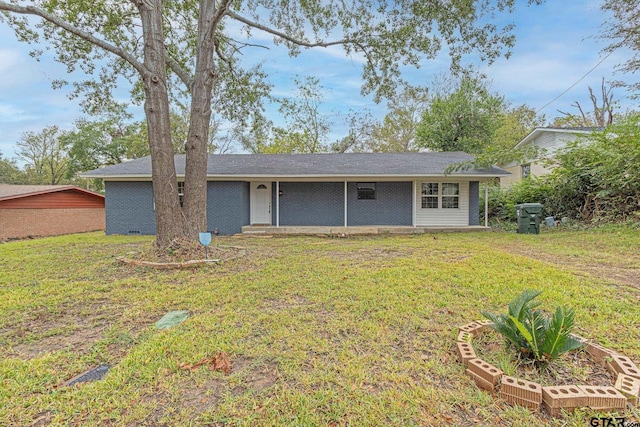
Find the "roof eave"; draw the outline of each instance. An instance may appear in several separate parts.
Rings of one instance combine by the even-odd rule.
[[[517,149],[521,147],[526,144],[533,139],[539,134],[545,132],[567,133],[580,134],[589,134],[593,132],[593,130],[575,129],[564,129],[550,128],[540,127],[536,128],[532,131],[513,147]]]
[[[104,195],[72,185],[65,185],[58,188],[43,190],[11,195],[2,197],[0,197],[0,201],[4,201],[40,195],[60,192],[70,190],[81,192],[95,197],[99,197],[104,199]]]
[[[307,174],[285,175],[263,174],[239,175],[207,175],[207,181],[224,180],[237,180],[244,181],[273,179],[271,180],[312,179],[332,179],[341,180],[358,178],[383,179],[402,179],[444,177],[477,178],[493,178],[511,174],[506,171],[497,171],[490,173],[462,173],[458,172],[449,174],[440,173],[420,174],[321,174]],[[109,181],[119,180],[136,181],[134,180],[148,181],[152,180],[152,175],[102,175],[100,176],[92,176],[89,178],[102,179]],[[184,178],[185,174],[177,174],[177,178]]]

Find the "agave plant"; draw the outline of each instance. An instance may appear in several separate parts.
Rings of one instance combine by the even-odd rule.
[[[497,315],[491,313],[483,312],[484,316],[494,323],[490,326],[503,336],[507,341],[515,346],[525,358],[532,359],[538,364],[546,364],[563,353],[580,348],[583,344],[570,335],[574,322],[575,311],[571,308],[557,307],[551,319],[541,311],[536,309],[540,302],[532,301],[542,293],[534,290],[526,290],[516,297],[513,301],[508,304],[508,313]]]

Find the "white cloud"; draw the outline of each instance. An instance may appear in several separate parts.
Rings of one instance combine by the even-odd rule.
[[[2,124],[19,122],[27,120],[31,120],[36,117],[19,108],[10,104],[0,104],[0,123]]]

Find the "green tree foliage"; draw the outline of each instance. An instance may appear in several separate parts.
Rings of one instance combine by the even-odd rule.
[[[31,184],[44,184],[55,185],[68,182],[67,175],[67,171],[69,164],[68,154],[66,149],[62,140],[65,134],[56,126],[48,126],[38,133],[34,132],[26,132],[22,134],[19,140],[16,144],[17,150],[16,155],[25,162],[24,172],[25,172],[26,181]]]
[[[21,184],[25,183],[25,177],[23,173],[16,164],[14,160],[3,158],[2,152],[0,152],[0,184]]]
[[[637,0],[608,0],[602,3],[601,9],[608,18],[602,26],[602,37],[610,41],[610,44],[603,50],[606,52],[612,52],[622,47],[629,49],[634,53],[626,62],[618,67],[623,72],[629,74],[637,74],[640,69],[640,6]],[[634,93],[636,98],[640,95],[640,80],[630,84],[616,83],[619,85],[626,86]]]
[[[492,142],[493,137],[501,123],[501,118],[506,108],[506,101],[503,97],[495,93],[491,93],[486,82],[482,76],[476,76],[465,74],[458,82],[454,82],[453,86],[436,93],[430,101],[427,109],[423,112],[421,121],[417,128],[417,143],[420,147],[435,151],[462,151],[472,154],[482,153]]]
[[[275,126],[260,113],[253,115],[251,125],[247,127],[238,127],[231,133],[231,137],[239,140],[243,148],[255,154],[304,153],[326,152],[328,148],[327,140],[331,125],[330,116],[322,111],[322,105],[324,100],[323,89],[318,79],[314,77],[302,78],[298,76],[293,80],[297,91],[290,97],[274,98],[274,101],[281,103],[278,111],[285,122],[284,126]]]
[[[514,146],[519,142],[537,127],[541,127],[545,125],[546,119],[544,115],[538,115],[534,109],[525,104],[519,106],[513,107],[508,106],[500,117],[499,125],[495,131],[492,139],[491,146],[498,150],[513,150]]]
[[[331,151],[338,152],[352,151],[357,152],[401,152],[416,151],[418,148],[416,144],[416,130],[422,114],[428,103],[428,89],[420,87],[406,87],[403,91],[389,100],[387,106],[388,112],[380,122],[374,121],[368,113],[351,112],[347,118],[349,131],[347,136],[335,142],[331,147]]]
[[[127,137],[127,131],[122,123],[117,120],[91,121],[81,119],[76,122],[76,129],[65,134],[61,139],[62,145],[68,149],[69,159],[67,177],[72,177],[80,172],[92,170],[103,166],[117,164],[131,157]]]
[[[313,77],[302,78],[296,77],[294,81],[298,92],[292,97],[280,99],[281,104],[279,110],[286,123],[286,127],[274,127],[273,132],[273,143],[264,149],[264,153],[313,153],[327,151],[327,141],[330,125],[328,115],[321,112],[321,108],[323,100],[323,88],[317,78]]]
[[[534,110],[526,105],[511,107],[504,97],[492,91],[484,76],[480,74],[467,73],[457,80],[447,78],[437,84],[436,95],[429,100],[417,128],[417,146],[434,151],[462,151],[475,155],[475,160],[454,165],[448,168],[447,172],[471,168],[485,168],[515,161],[521,163],[539,156],[540,150],[532,146],[515,149],[515,145],[536,127],[542,125],[545,120],[544,116],[538,116]]]
[[[602,131],[593,133],[589,139],[578,140],[561,153],[556,156],[557,167],[551,177],[556,189],[563,189],[559,196],[565,196],[557,204],[565,204],[571,208],[566,215],[588,221],[601,219],[616,220],[638,217],[640,209],[640,114],[632,114]]]
[[[574,310],[569,308],[557,307],[551,319],[541,311],[536,309],[540,304],[534,300],[542,292],[527,289],[508,304],[508,313],[497,315],[486,312],[481,313],[492,322],[491,327],[503,336],[509,344],[518,351],[518,355],[526,359],[532,360],[540,366],[544,366],[565,352],[576,350],[582,346],[580,342],[570,335],[574,325]]]
[[[133,100],[145,102],[153,175],[157,242],[166,247],[176,237],[195,237],[197,232],[206,228],[206,183],[208,134],[212,113],[242,124],[248,124],[252,113],[262,108],[261,100],[269,93],[269,84],[262,69],[242,67],[240,55],[264,40],[265,35],[286,46],[294,56],[303,48],[341,46],[346,55],[364,57],[362,93],[373,94],[376,100],[393,95],[404,66],[418,66],[426,59],[434,59],[443,47],[450,53],[453,69],[458,68],[463,55],[473,53],[490,62],[509,51],[514,43],[511,24],[499,27],[494,20],[496,12],[513,11],[516,1],[498,0],[494,2],[453,2],[444,7],[439,3],[402,0],[387,3],[364,0],[345,2],[340,0],[316,1],[267,0],[173,1],[152,0],[121,2],[99,0],[88,2],[50,0],[24,1],[0,1],[0,21],[13,27],[19,40],[34,44],[36,57],[45,47],[53,51],[57,60],[66,65],[70,75],[79,68],[88,79],[73,82],[77,94],[90,94],[81,100],[88,112],[113,111],[122,108],[113,95],[114,89],[126,79],[131,84]],[[171,137],[170,99],[183,100],[189,107],[189,132],[185,146],[186,160],[184,206],[179,203]],[[56,87],[67,83],[59,80]]]

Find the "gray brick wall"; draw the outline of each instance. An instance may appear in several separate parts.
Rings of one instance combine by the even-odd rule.
[[[479,225],[479,181],[469,181],[469,226]]]
[[[280,226],[340,226],[344,224],[344,184],[340,182],[319,183],[315,182],[280,182],[280,189],[284,195],[280,199]]]
[[[156,230],[155,217],[155,213],[153,207],[153,191],[151,182],[115,182],[107,181],[105,184],[106,234],[155,234]]]
[[[357,195],[357,182],[350,182],[348,185],[348,199],[347,204],[348,226],[375,225],[387,225],[412,226],[412,182],[377,182],[375,192],[375,200],[358,200]]]
[[[245,182],[209,182],[207,190],[207,230],[213,232],[216,227],[220,234],[232,234],[241,233],[243,225],[249,225],[249,183]]]

